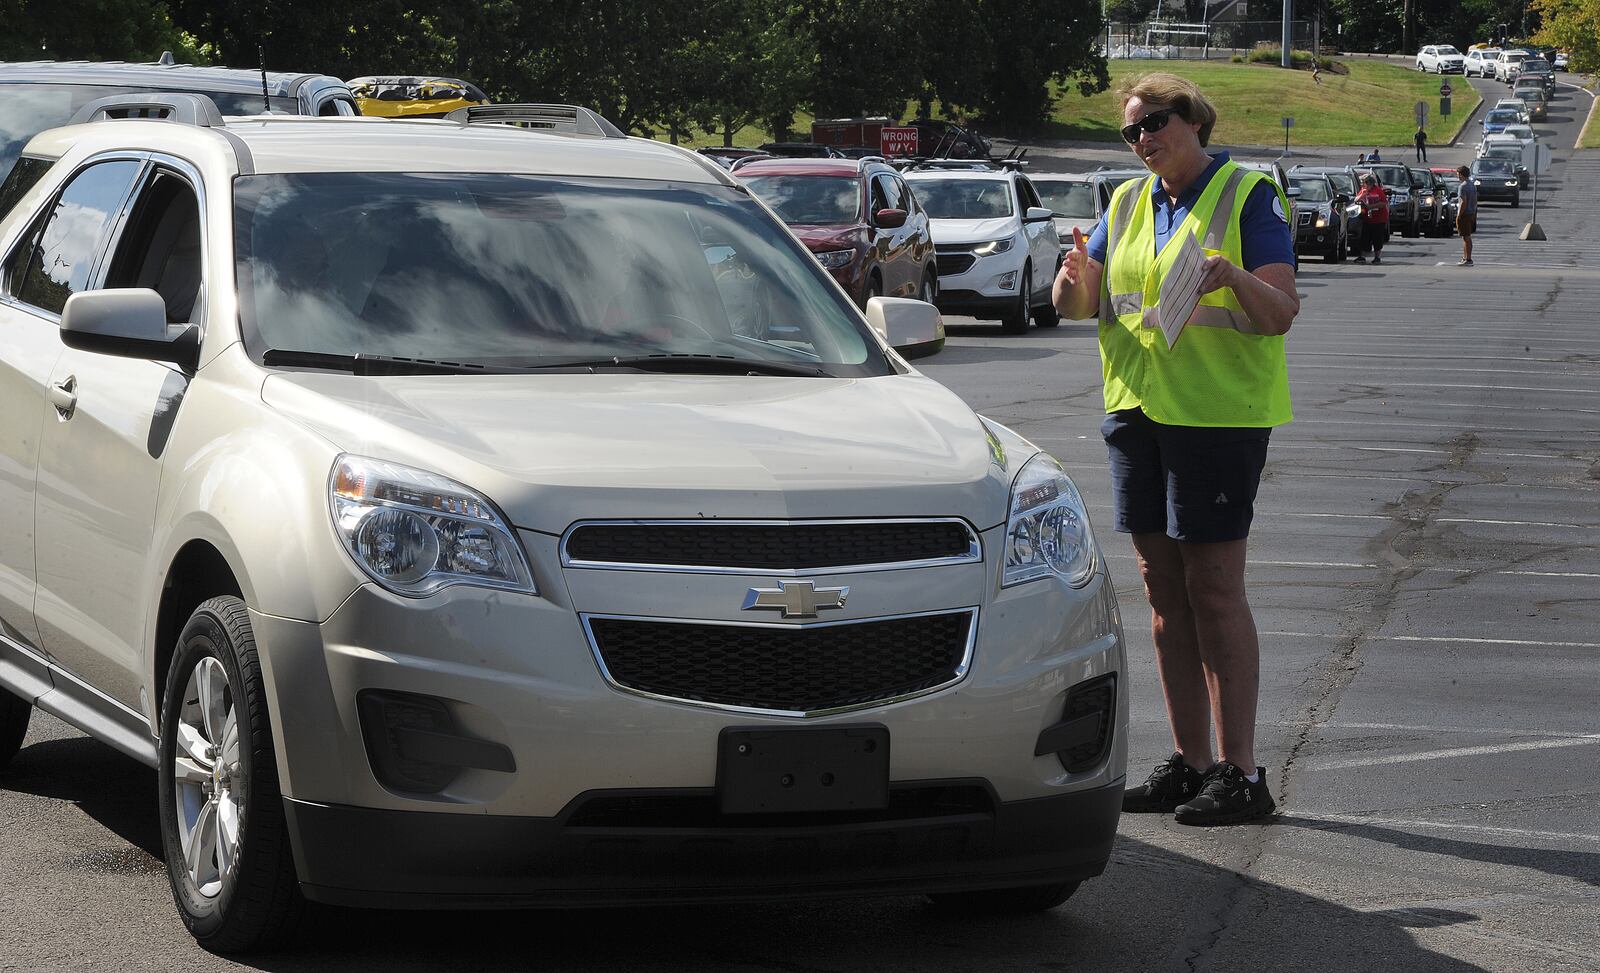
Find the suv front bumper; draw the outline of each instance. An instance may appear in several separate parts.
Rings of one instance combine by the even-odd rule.
[[[927,694],[811,718],[778,717],[640,695],[609,684],[580,619],[598,611],[643,617],[664,615],[658,602],[684,604],[684,615],[737,624],[745,591],[773,581],[762,575],[695,575],[562,569],[554,537],[524,534],[541,597],[455,586],[422,600],[402,599],[367,584],[321,624],[251,613],[271,702],[279,770],[299,876],[311,898],[348,904],[437,906],[732,898],[963,889],[1068,882],[1099,873],[1110,853],[1126,762],[1127,685],[1116,597],[1103,569],[1081,590],[1049,578],[1000,590],[997,559],[896,571],[812,575],[818,585],[850,585],[847,621],[972,606],[978,610],[968,666],[957,682]],[[884,726],[890,739],[888,811],[722,816],[716,809],[719,734],[728,727],[863,725]],[[368,746],[373,725],[356,704],[363,690],[430,696],[449,708],[460,734],[503,748],[515,762],[511,772],[468,768],[438,794],[409,793],[384,786]],[[1036,754],[1043,732],[1064,723],[1071,689],[1114,674],[1100,756],[1084,772],[1068,772],[1055,753]],[[1001,551],[1002,527],[982,534],[983,550]],[[939,795],[951,786],[965,796],[952,805]]]

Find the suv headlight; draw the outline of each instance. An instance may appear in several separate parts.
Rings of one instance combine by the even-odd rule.
[[[1097,549],[1086,510],[1075,485],[1052,456],[1041,452],[1026,463],[1012,486],[1006,535],[1002,588],[1055,574],[1075,588],[1087,584],[1095,572]]]
[[[842,269],[849,264],[855,255],[855,251],[849,249],[814,253],[814,256],[823,267],[830,270]]]
[[[330,505],[334,526],[356,564],[377,583],[396,593],[414,597],[427,595],[454,583],[530,592],[536,592],[524,554],[511,529],[490,502],[480,494],[446,477],[393,463],[345,454],[336,459],[329,481]]]
[[[978,256],[986,256],[1005,252],[1011,250],[1014,244],[1014,238],[1009,238],[991,241],[975,245],[971,251]]]

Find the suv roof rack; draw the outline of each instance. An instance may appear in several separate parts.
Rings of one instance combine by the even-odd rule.
[[[81,124],[107,119],[145,119],[164,120],[202,127],[225,127],[224,119],[213,99],[201,94],[178,92],[141,92],[111,95],[94,100],[82,106],[71,118],[69,124]]]
[[[588,109],[570,105],[525,103],[472,105],[456,109],[445,115],[445,120],[455,122],[463,126],[471,124],[499,124],[553,132],[559,134],[601,138],[627,138],[626,134],[602,116]]]

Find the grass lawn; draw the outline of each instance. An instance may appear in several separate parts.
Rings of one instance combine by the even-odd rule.
[[[1111,61],[1113,88],[1120,78],[1150,71],[1169,71],[1194,80],[1218,108],[1219,119],[1211,140],[1224,144],[1263,145],[1283,144],[1282,116],[1293,116],[1296,122],[1289,136],[1292,144],[1380,147],[1410,146],[1415,129],[1414,105],[1420,100],[1429,102],[1429,139],[1444,142],[1481,99],[1465,78],[1452,80],[1452,114],[1443,125],[1438,115],[1439,77],[1380,62],[1354,60],[1342,62],[1350,73],[1321,72],[1321,84],[1314,82],[1309,71],[1259,64],[1235,64],[1228,62],[1132,61]],[[1051,137],[1115,141],[1121,120],[1112,90],[1085,98],[1070,90],[1058,98],[1056,115],[1040,134]]]
[[[1593,103],[1585,124],[1579,136],[1576,147],[1581,149],[1592,148],[1600,148],[1600,125],[1596,121],[1596,117],[1600,112],[1600,103]]]
[[[1451,122],[1441,125],[1437,116],[1439,77],[1380,62],[1355,60],[1343,62],[1350,73],[1323,72],[1321,85],[1313,81],[1309,71],[1222,61],[1110,61],[1113,88],[1121,77],[1162,69],[1193,79],[1217,106],[1220,117],[1212,138],[1220,144],[1282,145],[1281,117],[1295,117],[1290,144],[1393,148],[1410,146],[1415,127],[1414,104],[1425,99],[1430,105],[1429,135],[1434,141],[1446,141],[1481,99],[1466,79],[1454,78]],[[1120,118],[1112,90],[1084,98],[1070,87],[1057,92],[1054,118],[1026,137],[1119,141]],[[760,128],[747,127],[736,134],[733,145],[756,146],[770,140]],[[722,135],[698,133],[681,143],[693,147],[723,144]],[[812,116],[796,112],[792,134],[808,139]],[[1012,134],[979,125],[985,135]],[[915,107],[909,104],[903,117],[912,117]]]

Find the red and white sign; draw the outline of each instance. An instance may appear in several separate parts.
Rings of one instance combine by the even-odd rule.
[[[914,127],[896,127],[886,126],[881,129],[880,138],[881,153],[886,157],[907,156],[914,156],[918,154],[918,129]]]

